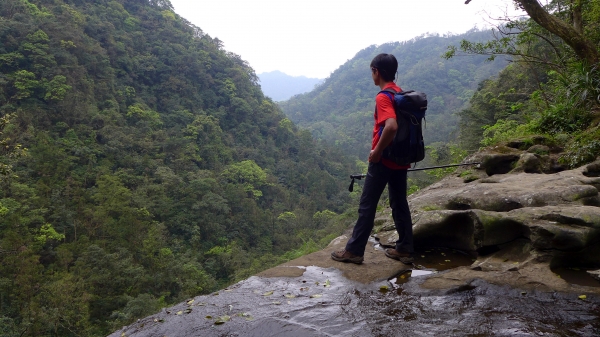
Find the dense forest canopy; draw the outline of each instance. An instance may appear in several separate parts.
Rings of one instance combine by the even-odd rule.
[[[0,336],[100,336],[164,306],[198,294],[211,292],[260,270],[313,249],[339,235],[340,228],[332,225],[356,196],[347,194],[347,175],[356,171],[355,164],[331,147],[319,145],[308,131],[298,130],[260,89],[254,71],[237,55],[224,51],[220,42],[175,14],[169,0],[2,0],[0,6],[0,173]]]

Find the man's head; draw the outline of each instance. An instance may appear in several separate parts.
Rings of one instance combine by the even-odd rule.
[[[382,79],[386,82],[393,82],[398,68],[398,63],[394,55],[382,53],[376,56],[372,61],[370,65],[371,69],[374,74],[378,72]]]

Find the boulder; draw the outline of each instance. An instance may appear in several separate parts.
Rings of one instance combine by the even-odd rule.
[[[521,247],[528,256],[552,265],[578,267],[600,266],[600,201],[599,197],[600,177],[594,177],[592,173],[600,168],[591,164],[581,168],[552,174],[530,174],[526,173],[498,174],[466,183],[459,172],[410,196],[409,203],[413,217],[415,243],[417,247],[444,247],[461,250],[476,255],[521,240],[527,242]],[[398,239],[391,227],[389,234],[382,231],[378,234],[382,243],[387,244]],[[486,261],[487,265],[498,265],[497,261],[491,258],[494,262]],[[493,267],[502,270],[514,266]],[[473,266],[482,267],[481,260]]]
[[[526,151],[530,153],[535,154],[542,156],[544,155],[548,155],[550,152],[551,151],[549,147],[545,145],[541,145],[537,144],[539,145],[534,145],[527,149]]]
[[[511,171],[513,172],[537,173],[542,173],[542,166],[540,161],[538,157],[534,154],[525,152],[525,153],[521,154],[519,161],[516,163],[516,167]]]

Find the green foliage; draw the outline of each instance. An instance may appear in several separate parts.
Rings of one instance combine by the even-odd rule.
[[[264,194],[258,189],[267,184],[267,173],[263,170],[252,160],[247,160],[239,163],[235,163],[227,166],[221,174],[224,179],[229,183],[242,185],[245,192],[250,193],[255,199],[260,197]]]
[[[103,336],[123,325],[192,296],[210,292],[290,258],[326,245],[322,240],[340,234],[349,224],[342,214],[353,200],[346,191],[348,174],[356,171],[356,164],[335,149],[315,141],[307,131],[298,130],[261,91],[255,73],[239,56],[222,50],[222,42],[207,35],[174,13],[169,1],[72,1],[0,0],[0,230],[0,334],[10,336]],[[295,218],[276,219],[279,214],[294,214]]]
[[[526,64],[514,63],[502,70],[497,77],[482,82],[470,100],[470,106],[458,113],[460,119],[459,126],[458,141],[461,147],[469,151],[475,151],[480,147],[484,138],[484,144],[488,145],[496,141],[505,140],[512,136],[510,127],[523,124],[529,120],[533,119],[543,101],[537,101],[529,99],[540,89],[537,79],[546,78],[539,70]],[[492,139],[495,135],[499,131],[497,140]],[[503,120],[499,125],[495,126],[499,120]]]
[[[593,161],[600,156],[600,130],[597,126],[576,134],[573,140],[569,142],[565,152],[560,159],[564,163],[573,168]]]
[[[432,160],[435,166],[439,166],[462,162],[467,155],[467,151],[455,144],[439,143],[435,143],[426,147]],[[438,180],[456,171],[457,167],[451,167],[447,168],[439,168],[426,171],[428,175],[433,177]]]
[[[549,72],[549,81],[545,84],[543,93],[549,102],[544,110],[540,113],[540,117],[536,122],[536,129],[541,132],[550,133],[572,133],[584,129],[589,126],[592,119],[592,112],[594,108],[600,106],[600,73],[595,66],[591,70],[580,63],[576,63],[568,68],[570,72],[563,74],[552,71]],[[541,93],[534,97],[539,100],[542,96]]]
[[[523,136],[534,134],[534,126],[527,124],[521,124],[514,120],[506,120],[500,119],[495,124],[490,126],[488,125],[484,126],[483,139],[480,144],[484,146],[489,146],[503,142],[507,142],[513,139],[516,139]]]
[[[600,76],[597,64],[592,64],[593,54],[583,55],[566,36],[560,38],[549,31],[551,24],[546,21],[544,28],[531,19],[508,20],[495,31],[495,39],[484,43],[463,41],[459,51],[469,54],[496,56],[504,53],[513,56],[515,63],[503,70],[498,78],[483,82],[471,100],[471,106],[459,112],[460,120],[459,140],[462,146],[470,150],[482,145],[487,146],[537,134],[555,137],[556,143],[566,146],[566,153],[561,159],[570,166],[580,165],[594,159],[597,152],[595,140],[588,135],[594,134],[594,120],[600,106]],[[596,45],[600,40],[598,21],[599,1],[579,1],[575,6],[572,2],[552,1],[546,5],[546,10],[567,26],[573,26],[578,32],[580,45]],[[455,47],[449,47],[446,57],[455,56],[459,49]]]

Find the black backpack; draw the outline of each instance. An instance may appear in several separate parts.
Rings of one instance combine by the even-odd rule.
[[[383,157],[392,161],[399,165],[409,165],[423,160],[425,156],[425,148],[423,138],[422,125],[427,107],[427,97],[425,93],[413,91],[414,90],[398,92],[388,88],[379,92],[391,98],[394,103],[398,127],[396,134],[393,140],[383,152]]]

